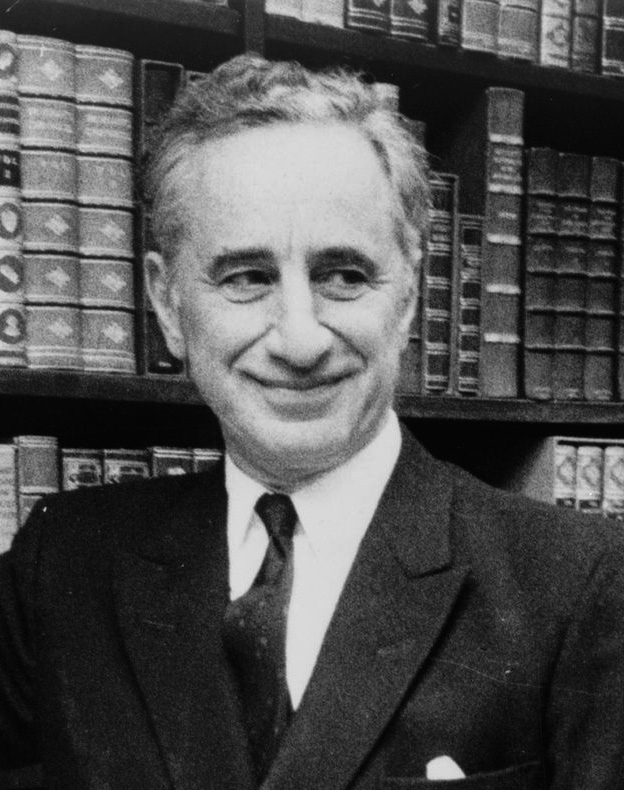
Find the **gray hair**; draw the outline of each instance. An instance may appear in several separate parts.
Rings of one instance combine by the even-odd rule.
[[[378,92],[358,75],[342,68],[313,72],[294,62],[271,62],[257,55],[247,54],[228,60],[205,77],[194,82],[182,93],[161,125],[156,146],[148,162],[146,177],[147,199],[152,201],[152,222],[154,239],[167,262],[175,261],[181,240],[188,231],[186,193],[187,178],[192,169],[193,154],[205,142],[233,135],[244,130],[281,123],[341,123],[356,129],[369,141],[380,161],[391,187],[398,240],[405,256],[415,263],[418,259],[420,233],[426,224],[429,193],[425,151],[416,139],[409,119],[389,109]]]

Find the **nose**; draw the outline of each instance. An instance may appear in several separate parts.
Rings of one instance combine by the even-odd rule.
[[[333,337],[332,331],[321,322],[320,306],[309,281],[304,277],[283,280],[275,293],[275,307],[270,328],[266,336],[266,345],[268,353],[274,358],[291,367],[304,370],[313,368],[323,362],[329,353],[332,345]]]

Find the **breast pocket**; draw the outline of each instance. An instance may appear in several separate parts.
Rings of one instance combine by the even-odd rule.
[[[530,790],[546,790],[546,781],[539,763],[531,762],[499,771],[475,774],[462,779],[448,780],[431,780],[422,778],[402,777],[386,777],[381,786],[383,790]]]

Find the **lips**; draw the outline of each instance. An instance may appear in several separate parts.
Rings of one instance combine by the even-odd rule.
[[[246,375],[254,381],[267,389],[276,390],[284,390],[300,392],[311,392],[328,388],[340,383],[353,374],[349,372],[344,373],[320,377],[293,378],[279,379],[268,378],[248,373]]]

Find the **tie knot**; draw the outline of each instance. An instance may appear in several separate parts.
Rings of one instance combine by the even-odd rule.
[[[269,535],[278,545],[285,555],[291,542],[297,520],[297,514],[291,499],[285,494],[271,494],[265,493],[258,499],[255,509],[265,525]]]

